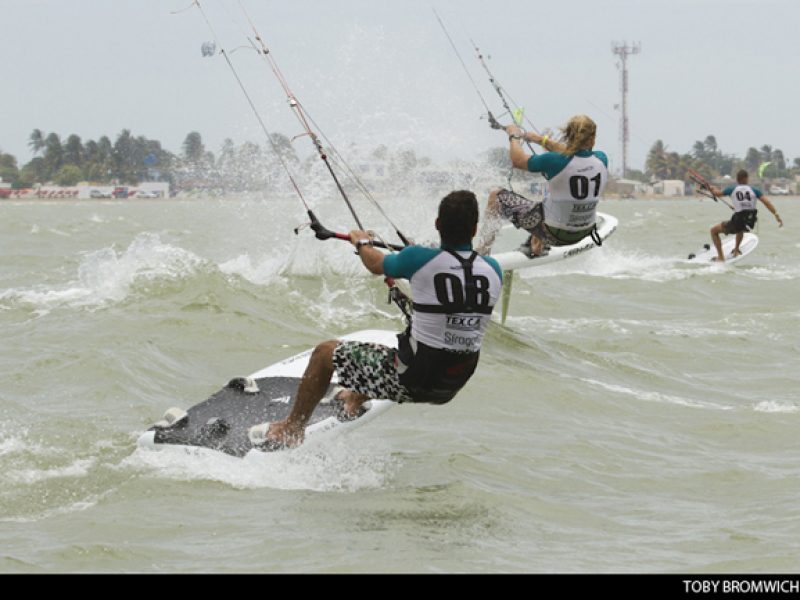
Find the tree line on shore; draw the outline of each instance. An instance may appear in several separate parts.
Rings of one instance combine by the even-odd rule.
[[[649,151],[646,162],[646,172],[637,174],[644,180],[686,180],[688,169],[694,169],[710,180],[722,176],[734,176],[741,168],[756,176],[761,165],[766,165],[763,171],[764,177],[769,179],[790,178],[800,174],[800,157],[795,159],[790,167],[782,150],[764,144],[761,148],[750,147],[743,158],[730,154],[723,153],[719,148],[715,136],[709,134],[704,141],[696,141],[689,153],[670,152],[662,140],[656,141]]]
[[[18,166],[16,157],[0,152],[0,177],[15,188],[29,188],[39,184],[54,184],[62,186],[72,186],[85,181],[94,184],[135,185],[149,180],[167,181],[174,187],[206,186],[218,178],[217,171],[234,172],[247,188],[248,178],[244,175],[253,171],[253,165],[261,162],[261,151],[255,144],[245,144],[238,149],[227,139],[218,160],[206,150],[199,132],[187,134],[180,154],[175,154],[163,148],[159,141],[133,135],[129,129],[120,132],[113,143],[108,136],[84,142],[79,135],[73,134],[64,140],[56,133],[45,133],[36,128],[30,135],[29,144],[34,156],[26,165]],[[276,145],[289,161],[296,159],[288,139],[283,136],[275,136]]]
[[[129,129],[120,132],[113,143],[108,136],[84,142],[76,133],[63,140],[57,133],[47,133],[36,128],[30,135],[29,144],[34,156],[27,164],[20,166],[14,156],[0,151],[0,179],[18,189],[50,184],[70,187],[84,181],[94,185],[136,185],[144,181],[167,181],[175,191],[200,189],[226,192],[259,191],[287,183],[282,161],[292,171],[312,171],[320,161],[315,153],[301,160],[289,138],[282,134],[273,134],[267,149],[249,141],[237,146],[231,139],[226,139],[216,155],[205,147],[201,134],[195,131],[186,135],[180,154],[175,154],[163,148],[159,141],[133,135]],[[408,149],[392,150],[384,146],[369,150],[365,159],[387,165],[387,176],[402,176],[413,170],[431,165],[432,161]]]
[[[57,133],[46,133],[36,128],[30,135],[29,144],[34,156],[26,165],[19,166],[15,157],[0,151],[0,178],[17,189],[50,183],[70,187],[85,181],[97,185],[135,185],[147,180],[168,181],[175,191],[198,189],[225,192],[259,191],[287,185],[281,161],[293,171],[311,172],[320,163],[315,155],[300,159],[289,137],[275,133],[267,149],[249,141],[237,146],[231,139],[226,139],[217,155],[206,149],[201,134],[195,131],[186,136],[179,155],[164,149],[159,141],[133,135],[129,129],[120,132],[113,143],[108,136],[84,142],[76,133],[63,140]],[[719,150],[715,136],[709,135],[702,141],[697,141],[689,153],[670,152],[662,140],[656,141],[647,155],[645,171],[628,170],[627,177],[644,181],[685,178],[690,167],[711,179],[734,174],[741,167],[755,174],[761,165],[771,162],[764,175],[772,179],[800,175],[800,158],[796,158],[790,168],[782,151],[767,145],[749,148],[743,159]],[[365,152],[352,148],[347,152],[362,164],[383,165],[389,180],[402,178],[414,171],[432,166],[432,159],[417,156],[412,149],[389,150],[385,145]],[[491,168],[506,169],[510,167],[507,147],[491,149],[483,154],[482,164]]]

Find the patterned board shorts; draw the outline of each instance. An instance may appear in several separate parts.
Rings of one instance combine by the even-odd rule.
[[[384,399],[400,403],[411,402],[411,397],[407,389],[400,383],[396,365],[397,350],[392,348],[373,343],[351,342],[340,342],[333,353],[333,363],[341,386],[357,393],[366,395],[372,399]]]
[[[755,226],[757,213],[752,215],[749,211],[735,213],[730,221],[726,221],[721,224],[723,231],[726,235],[733,235],[748,232]]]
[[[531,200],[509,190],[501,190],[497,196],[503,217],[509,220],[515,227],[526,230],[548,245],[555,246],[562,245],[560,241],[551,234],[544,225],[544,202]]]

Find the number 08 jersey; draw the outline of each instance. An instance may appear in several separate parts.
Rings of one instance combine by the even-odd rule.
[[[548,226],[567,231],[582,231],[590,228],[596,223],[596,208],[603,195],[608,182],[608,159],[603,152],[582,151],[571,157],[553,152],[531,157],[528,164],[528,170],[532,172],[542,172],[549,181],[549,191],[544,201],[545,222]]]
[[[483,336],[490,321],[492,311],[500,296],[502,285],[502,270],[494,259],[479,256],[470,249],[460,248],[453,250],[411,247],[395,255],[387,256],[384,260],[384,271],[387,276],[410,280],[414,305],[412,324],[412,335],[414,339],[431,348],[455,352],[475,353],[480,351]]]

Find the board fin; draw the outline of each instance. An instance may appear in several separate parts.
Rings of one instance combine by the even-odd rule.
[[[513,270],[503,272],[503,280],[501,312],[501,324],[505,325],[507,318],[515,273]]]

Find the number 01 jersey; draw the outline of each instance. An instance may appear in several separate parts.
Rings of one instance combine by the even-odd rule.
[[[384,260],[384,270],[387,276],[407,279],[411,282],[414,307],[411,335],[414,339],[431,348],[455,352],[476,353],[480,351],[483,336],[490,321],[492,311],[500,296],[502,285],[502,270],[494,259],[479,256],[467,247],[454,250],[410,247],[395,255],[387,256]]]
[[[545,225],[562,230],[576,232],[592,228],[596,221],[596,208],[604,193],[608,180],[608,159],[603,152],[582,151],[571,157],[553,152],[531,157],[528,164],[528,170],[532,172],[542,172],[549,181],[549,192],[544,201]]]

